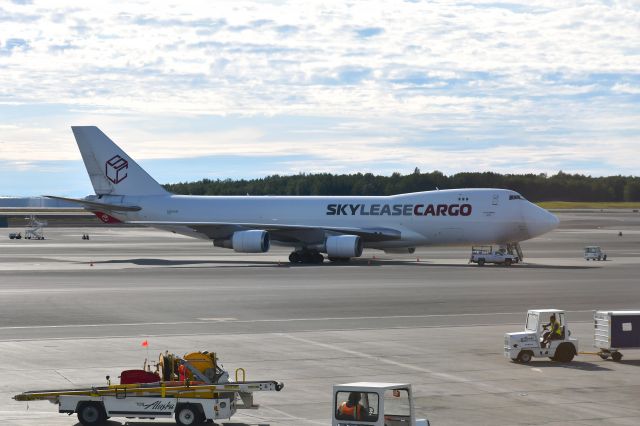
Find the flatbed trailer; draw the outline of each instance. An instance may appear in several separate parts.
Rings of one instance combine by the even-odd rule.
[[[27,401],[46,400],[59,405],[59,413],[77,414],[81,425],[90,426],[103,424],[110,417],[144,418],[149,419],[174,417],[178,425],[185,426],[197,425],[207,420],[229,419],[236,413],[237,409],[258,407],[253,403],[253,392],[264,391],[280,391],[284,385],[275,381],[245,381],[220,384],[190,385],[175,385],[175,382],[164,382],[140,384],[116,385],[78,389],[34,391],[25,392],[13,397],[18,401]]]

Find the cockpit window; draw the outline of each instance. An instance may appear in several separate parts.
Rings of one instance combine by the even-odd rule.
[[[509,200],[526,200],[521,195],[517,194],[513,194],[509,195]]]

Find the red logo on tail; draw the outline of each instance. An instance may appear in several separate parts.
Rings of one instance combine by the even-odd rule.
[[[110,224],[121,223],[121,221],[107,214],[102,212],[94,211],[93,213],[103,222],[107,224]]]

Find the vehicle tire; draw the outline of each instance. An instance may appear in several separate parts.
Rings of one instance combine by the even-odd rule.
[[[526,364],[530,362],[534,354],[530,351],[522,351],[518,354],[517,361],[521,363]]]
[[[84,426],[94,426],[103,424],[107,418],[104,408],[103,404],[98,402],[87,402],[85,403],[81,403],[76,409],[79,422]]]
[[[571,362],[576,354],[576,351],[574,345],[569,343],[563,343],[558,346],[556,353],[553,359],[558,362],[567,363]]]
[[[612,360],[617,362],[622,360],[622,355],[621,353],[616,351],[611,353]]]
[[[301,258],[298,252],[293,252],[289,255],[289,259],[290,263],[299,263],[301,262]]]
[[[315,253],[314,258],[314,263],[318,264],[322,264],[324,261],[324,257],[323,255],[319,253]]]
[[[505,263],[504,261],[505,266],[509,267],[510,265],[511,267],[512,261],[511,259],[505,259]]]
[[[183,404],[178,406],[175,413],[175,419],[176,423],[180,426],[192,426],[201,424],[204,420],[204,416],[202,414],[200,409],[196,405],[190,404]]]
[[[601,256],[598,256],[597,259],[599,261],[601,261]]]
[[[606,253],[603,257],[603,261],[606,261],[607,260],[607,256]]]
[[[479,258],[477,262],[478,266],[484,266],[485,262],[485,259],[483,258],[480,259]]]

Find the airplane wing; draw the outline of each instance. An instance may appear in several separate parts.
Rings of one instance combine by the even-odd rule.
[[[128,221],[126,223],[158,227],[167,229],[176,228],[188,228],[198,233],[206,235],[210,239],[226,239],[231,237],[234,232],[245,230],[256,229],[268,231],[275,240],[286,242],[315,242],[322,241],[326,235],[342,235],[347,234],[360,236],[364,242],[375,242],[397,240],[401,239],[401,231],[389,228],[361,228],[339,227],[328,227],[300,225],[245,223],[193,222],[151,221]]]
[[[126,211],[140,211],[142,207],[136,206],[127,206],[104,203],[94,201],[90,201],[82,199],[68,198],[64,197],[54,196],[45,195],[46,198],[56,199],[73,203],[79,204],[91,211],[97,210],[98,211],[107,211],[111,212]]]

